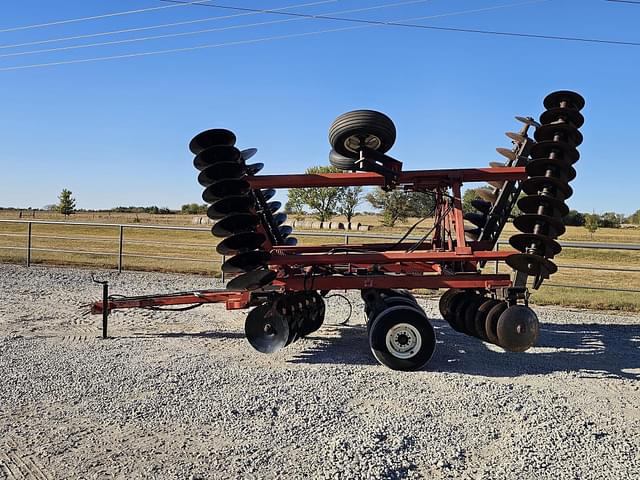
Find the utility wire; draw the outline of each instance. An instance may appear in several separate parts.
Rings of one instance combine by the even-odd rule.
[[[623,3],[640,5],[640,1],[628,0],[606,0],[604,1],[615,3]]]
[[[13,44],[0,45],[0,49],[5,49],[22,47],[39,45],[74,40],[127,33],[186,25],[249,16],[259,15],[261,12],[246,12],[237,14],[209,17],[199,19],[146,26],[144,27],[138,27],[109,31],[78,35]],[[337,2],[341,0],[325,0],[309,3],[298,4],[274,9],[272,11],[286,10],[293,8],[301,8]]]
[[[12,32],[17,31],[67,24],[112,17],[129,15],[178,7],[198,4],[203,5],[212,0],[198,0],[196,1],[188,1],[180,2],[174,5],[168,5],[132,10],[116,12],[92,16],[54,21],[44,23],[27,25],[0,29],[0,33]]]
[[[305,17],[296,17],[290,18],[253,23],[212,28],[186,32],[182,32],[118,40],[60,47],[4,54],[0,54],[0,58],[64,51],[77,49],[122,44],[193,35],[253,27],[285,23],[304,20],[309,20]],[[413,4],[430,2],[432,0],[406,0],[401,2],[382,4],[369,7],[331,12],[330,15],[364,12],[379,9],[403,6]],[[244,13],[240,15],[255,15],[259,13],[253,12],[251,13]],[[314,4],[305,4],[308,5],[315,5],[328,2],[317,2]],[[333,2],[336,0],[328,0]]]
[[[583,39],[575,37],[561,37],[542,35],[526,34],[510,32],[496,32],[492,31],[429,26],[404,23],[406,22],[420,20],[422,16],[398,21],[379,21],[355,20],[361,25],[299,33],[265,37],[253,39],[194,46],[117,55],[53,62],[4,67],[0,68],[0,72],[65,65],[130,58],[151,56],[174,53],[243,45],[256,44],[271,41],[312,36],[322,34],[349,31],[376,26],[391,26],[412,27],[424,29],[492,35],[512,36],[530,38],[560,40],[619,45],[640,46],[640,42],[625,42],[595,39]]]

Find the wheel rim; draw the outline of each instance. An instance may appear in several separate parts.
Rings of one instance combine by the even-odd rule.
[[[354,153],[358,153],[363,145],[374,150],[378,150],[381,147],[382,143],[379,137],[370,134],[368,135],[354,135],[350,136],[344,141],[344,145],[346,149]]]
[[[386,345],[389,352],[395,357],[401,359],[406,359],[414,357],[420,350],[422,343],[422,338],[417,328],[410,324],[406,323],[400,323],[389,329],[386,335]]]

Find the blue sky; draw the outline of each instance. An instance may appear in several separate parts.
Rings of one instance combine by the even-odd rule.
[[[266,163],[263,173],[301,172],[308,166],[328,163],[327,129],[336,116],[351,109],[368,108],[385,111],[396,123],[399,139],[390,154],[403,161],[406,169],[477,167],[499,159],[493,148],[510,145],[503,132],[519,128],[513,115],[540,115],[545,94],[558,89],[575,89],[586,98],[584,137],[574,194],[568,205],[582,211],[617,211],[629,214],[640,207],[640,162],[636,142],[640,113],[640,47],[607,45],[390,27],[371,27],[301,37],[143,57],[14,70],[2,68],[248,40],[353,26],[344,22],[308,19],[149,41],[3,57],[10,53],[279,20],[286,18],[267,14],[223,19],[173,27],[23,47],[3,48],[14,44],[235,14],[229,11],[193,5],[39,28],[0,32],[0,206],[39,207],[54,202],[62,187],[72,189],[80,208],[107,208],[119,205],[155,205],[176,208],[185,203],[200,202],[201,191],[187,146],[190,137],[207,128],[226,127],[236,131],[240,148],[258,147],[257,161]],[[414,4],[353,13],[343,16],[390,21],[509,5],[503,8],[413,21],[419,24],[567,36],[576,36],[640,42],[640,6],[596,0],[432,0]],[[0,3],[0,29],[170,4],[155,0],[23,0]],[[388,4],[393,0],[341,0],[288,11],[321,14]],[[218,4],[272,9],[306,2],[302,0],[228,0]]]

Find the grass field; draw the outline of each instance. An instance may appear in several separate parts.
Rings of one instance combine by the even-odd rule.
[[[116,223],[133,225],[124,229],[123,262],[124,269],[139,270],[170,271],[218,276],[221,258],[215,251],[215,240],[205,226],[192,225],[193,215],[172,215],[96,213],[78,213],[68,219],[75,222]],[[577,248],[565,248],[555,261],[561,268],[539,291],[533,291],[531,299],[533,303],[632,311],[640,311],[640,293],[574,289],[551,286],[552,284],[634,289],[640,291],[640,251],[600,250]],[[118,226],[54,225],[32,224],[32,264],[44,263],[116,268],[118,263],[119,231]],[[20,263],[26,260],[26,224],[0,222],[0,261]],[[568,227],[562,241],[640,244],[640,229],[599,229],[592,235],[581,227]],[[375,227],[368,234],[396,235],[404,232],[411,221],[392,229],[381,227],[378,217],[359,215],[355,221]],[[303,244],[343,243],[344,237],[303,236],[299,239]],[[195,226],[205,228],[200,231],[177,231],[142,228],[146,225]],[[36,212],[35,218],[23,215],[22,220],[44,220],[65,221],[64,217],[54,213]],[[604,271],[576,268],[584,266],[633,269],[637,272]],[[0,211],[0,219],[19,220],[18,212]],[[506,240],[516,231],[510,223],[503,232],[502,239]],[[414,234],[420,235],[425,229],[415,229]],[[509,272],[508,267],[502,266],[500,271]],[[57,252],[46,252],[45,249],[62,250]],[[487,265],[487,269],[493,271],[494,265]]]

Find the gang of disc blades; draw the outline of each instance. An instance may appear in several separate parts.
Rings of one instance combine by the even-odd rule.
[[[224,238],[239,233],[253,231],[259,222],[259,217],[251,213],[232,213],[219,220],[212,228],[212,232],[214,236]]]
[[[255,148],[249,148],[241,151],[241,158],[245,161],[249,160],[251,158],[257,153],[257,149]]]
[[[520,231],[526,233],[534,233],[536,225],[540,225],[542,234],[546,234],[550,237],[556,238],[564,234],[567,229],[560,218],[545,215],[531,214],[524,214],[517,217],[513,220],[513,225]]]
[[[568,163],[573,164],[579,160],[580,155],[577,149],[573,146],[565,142],[544,141],[534,144],[531,148],[530,154],[531,158],[552,158],[551,155],[555,154],[553,158],[558,158],[558,154],[560,154],[562,159],[565,159]]]
[[[503,312],[500,316],[497,325],[497,336],[499,340],[499,345],[506,350],[514,352],[524,352],[535,344],[539,334],[539,321],[532,309],[524,305],[512,305]]]
[[[251,190],[249,182],[244,179],[225,179],[216,182],[208,186],[203,192],[202,197],[204,201],[211,204],[223,198],[231,196],[241,196],[246,194]]]
[[[585,105],[585,99],[579,94],[572,91],[562,90],[564,91],[559,91],[553,92],[546,96],[543,102],[544,107],[547,109],[560,108],[563,101],[568,103],[570,107],[574,108],[576,110],[582,110]]]
[[[546,195],[528,195],[519,199],[517,203],[518,207],[523,213],[532,214],[538,213],[540,207],[545,207],[545,213],[546,215],[563,217],[569,213],[569,208],[563,200]],[[550,208],[552,212],[549,211]]]
[[[551,171],[551,175],[563,179],[568,183],[576,178],[576,169],[562,159],[542,158],[536,158],[527,163],[525,168],[527,173],[530,177],[542,177],[547,176],[547,171]]]
[[[516,159],[517,156],[515,152],[514,152],[510,149],[502,147],[497,147],[496,150],[498,153],[502,155],[508,159],[512,161]]]
[[[510,245],[520,252],[524,253],[535,244],[536,249],[540,250],[538,253],[543,256],[548,258],[552,258],[561,252],[562,249],[559,243],[547,236],[538,234],[528,233],[520,233],[510,237],[509,241]]]
[[[542,141],[554,141],[554,136],[559,136],[562,138],[558,141],[568,141],[574,146],[579,146],[583,141],[583,136],[577,128],[567,123],[554,123],[550,124],[546,124],[541,126],[535,131],[534,136],[535,140],[539,142]]]
[[[242,233],[235,234],[226,238],[217,245],[216,250],[220,255],[233,255],[241,251],[254,250],[260,247],[265,242],[266,238],[264,234],[257,232],[240,232]]]
[[[547,278],[551,275],[557,272],[557,266],[552,262],[540,256],[523,253],[518,253],[507,257],[506,262],[509,266],[518,271],[531,276],[536,276],[540,275],[544,278]]]
[[[264,164],[257,162],[259,163],[250,164],[245,166],[246,168],[246,173],[247,175],[252,176],[258,173],[264,168]]]
[[[510,139],[518,143],[522,143],[526,140],[525,136],[519,133],[511,132],[505,132],[505,135]]]
[[[545,189],[554,191],[555,196],[564,200],[569,198],[573,195],[573,190],[568,183],[553,177],[546,177],[531,177],[521,182],[521,189],[528,195],[532,195],[543,194]]]
[[[237,179],[243,177],[245,174],[245,169],[243,165],[236,162],[220,162],[220,163],[210,166],[199,173],[198,177],[198,181],[202,186],[207,187],[218,181],[225,179]]]
[[[260,250],[241,253],[230,258],[225,261],[222,266],[222,271],[228,273],[249,272],[265,266],[268,261],[271,257],[270,253]]]
[[[237,276],[228,282],[226,288],[229,290],[247,290],[249,291],[258,289],[270,284],[276,277],[276,272],[269,270],[255,270],[250,272],[244,273]]]
[[[558,107],[547,110],[540,115],[540,123],[543,125],[554,123],[560,120],[570,123],[577,128],[580,128],[584,123],[584,118],[582,114],[575,109]]]
[[[245,194],[247,195],[236,195],[223,198],[213,203],[207,210],[207,216],[212,219],[218,219],[232,213],[249,213],[254,206],[254,201],[251,195]]]
[[[215,145],[234,146],[236,141],[236,137],[234,133],[226,129],[209,129],[198,134],[189,142],[189,148],[193,154],[197,155],[205,149]]]
[[[248,315],[245,322],[245,334],[248,341],[254,349],[262,353],[273,353],[284,347],[289,336],[289,325],[284,317],[271,308],[271,304],[269,303],[255,307]]]

